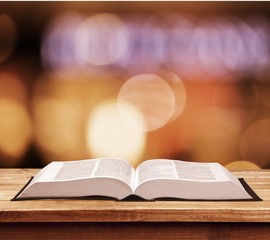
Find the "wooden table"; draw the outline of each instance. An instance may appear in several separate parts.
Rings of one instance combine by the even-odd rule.
[[[270,239],[270,170],[258,170],[232,172],[238,177],[243,177],[263,201],[259,202],[225,202],[172,201],[138,202],[122,202],[107,200],[102,201],[92,200],[43,200],[9,201],[39,169],[0,169],[0,239],[72,239],[154,239],[239,239]]]

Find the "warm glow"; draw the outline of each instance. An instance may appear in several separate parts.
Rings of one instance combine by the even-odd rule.
[[[145,128],[143,125],[142,131],[152,131],[157,129],[165,125],[170,120],[173,115],[175,111],[175,97],[173,92],[171,88],[165,80],[160,77],[156,75],[150,74],[140,74],[142,75],[137,75],[128,80],[122,87],[119,93],[118,97],[118,101],[125,101],[130,103],[137,107],[138,110],[142,113],[146,123]],[[124,119],[126,114],[121,114]],[[120,106],[120,112],[122,111]]]
[[[213,118],[213,110],[210,108],[203,108],[200,110],[195,112],[194,117],[189,119],[192,123],[189,127],[188,132],[189,130],[191,137],[190,144],[191,153],[194,161],[213,162],[218,162],[223,164],[227,164],[231,159],[235,159],[239,156],[235,146],[237,146],[239,139],[240,132],[235,131],[231,131],[219,124],[219,122]]]
[[[90,154],[94,157],[99,157],[110,156],[123,158],[129,161],[134,165],[137,165],[142,156],[145,146],[146,137],[144,133],[129,127],[122,119],[118,111],[117,105],[117,101],[106,101],[96,107],[90,116],[88,123],[87,132],[87,143]],[[123,102],[121,105],[125,111],[126,119],[130,119],[138,126],[143,125],[142,118],[136,108],[130,105]]]
[[[251,124],[244,132],[241,137],[240,148],[241,158],[246,159],[258,164],[261,167],[269,167],[269,163],[270,149],[270,119],[261,119]]]
[[[36,99],[34,107],[35,124],[36,138],[41,148],[50,154],[55,158],[59,160],[62,159],[66,160],[67,159],[77,158],[81,148],[78,144],[80,139],[81,109],[78,104],[71,104],[67,101],[55,98],[49,97],[41,99]]]
[[[141,131],[141,130],[146,128],[146,123],[144,118],[142,114],[137,107],[133,105],[128,102],[122,101],[119,100],[117,103],[117,109],[122,120],[126,125],[133,129],[137,131]]]
[[[253,119],[257,111],[259,103],[259,99],[257,91],[255,84],[251,81],[245,81],[246,79],[242,79],[246,76],[236,75],[230,75],[220,80],[216,86],[212,96],[213,115],[218,122],[223,126],[231,130],[239,131],[245,128]],[[244,81],[246,82],[238,82],[240,81]]]
[[[227,168],[230,170],[240,170],[247,169],[245,170],[254,169],[260,169],[260,167],[254,163],[249,161],[233,161],[226,165],[226,169]]]
[[[22,156],[25,152],[31,140],[32,136],[32,124],[28,113],[25,107],[20,103],[10,98],[6,98],[0,97],[0,154],[1,152],[9,157],[17,158]],[[14,162],[0,162],[7,166],[11,166],[15,164]]]
[[[239,131],[243,128],[243,124],[242,123],[243,117],[246,113],[246,111],[244,109],[240,108],[232,108],[228,109],[228,108],[217,107],[213,107],[212,110],[213,112],[213,116],[217,119],[219,123],[229,129]]]
[[[24,102],[27,98],[27,94],[26,89],[20,78],[19,78],[15,75],[9,72],[1,72],[0,75],[0,96],[3,96],[10,97],[13,99]]]
[[[167,82],[171,88],[174,94],[175,100],[175,106],[173,115],[171,119],[172,120],[173,120],[177,119],[184,110],[186,105],[187,99],[187,95],[185,86],[182,80],[174,73],[170,71],[164,70],[163,70],[159,73],[162,78],[167,81]]]
[[[16,40],[16,28],[15,24],[13,20],[9,15],[3,14],[1,15],[0,13],[0,63],[4,62],[11,54],[14,48]]]
[[[80,2],[39,4],[30,2],[27,9],[21,9],[23,4],[11,4],[2,2],[0,10],[0,167],[41,167],[52,161],[65,161],[108,156],[124,158],[136,166],[145,159],[158,158],[180,159],[195,162],[218,162],[231,168],[270,168],[270,13],[267,13],[266,4],[257,4],[252,12],[253,5],[236,4],[206,3],[201,5],[197,3],[120,3]]]
[[[266,83],[260,83],[258,86],[260,100],[262,104],[266,106],[266,109],[269,109],[270,107],[270,87],[268,82],[264,82]]]

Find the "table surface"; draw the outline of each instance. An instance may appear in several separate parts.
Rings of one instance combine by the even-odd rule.
[[[233,174],[239,178],[244,178],[251,187],[263,201],[215,201],[165,201],[143,202],[128,202],[109,200],[76,200],[72,199],[60,200],[40,200],[10,201],[22,187],[26,184],[29,179],[37,173],[40,169],[0,169],[0,222],[207,222],[270,222],[270,170],[255,170],[233,171]]]

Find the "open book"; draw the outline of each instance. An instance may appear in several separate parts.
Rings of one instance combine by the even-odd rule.
[[[110,197],[121,200],[131,196],[138,196],[143,199],[150,200],[162,198],[174,198],[196,200],[235,200],[254,199],[245,189],[239,180],[225,168],[217,163],[198,163],[175,160],[160,159],[148,160],[140,164],[135,170],[128,161],[116,158],[98,158],[97,159],[60,162],[52,162],[42,169],[30,182],[13,200],[31,199],[40,198],[63,198],[93,196],[103,196]]]

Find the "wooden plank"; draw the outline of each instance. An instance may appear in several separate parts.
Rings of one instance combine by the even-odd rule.
[[[29,222],[33,221],[44,222],[58,221],[67,222],[74,221],[87,222],[104,221],[108,222],[113,221],[123,222],[134,221],[164,222],[169,221],[192,221],[201,222],[205,221],[220,222],[270,222],[270,201],[248,203],[250,202],[150,202],[143,202],[139,203],[135,202],[96,201],[70,200],[51,200],[45,201],[41,200],[39,201],[2,202],[1,208],[6,210],[0,212],[0,221],[5,222]]]
[[[262,198],[263,199],[265,200],[263,201],[269,201],[270,197],[270,193],[269,189],[265,189],[263,190],[256,190],[256,194]]]
[[[250,171],[250,175],[246,172],[235,172],[234,174],[238,176],[246,176],[246,181],[252,186],[259,196],[265,200],[261,202],[250,202],[238,201],[234,202],[224,201],[220,202],[194,201],[174,201],[164,202],[160,201],[150,202],[133,202],[78,200],[45,200],[23,201],[10,201],[11,198],[21,189],[31,176],[35,175],[38,169],[4,169],[0,169],[0,222],[116,222],[143,222],[203,222],[207,221],[214,222],[270,222],[270,177],[270,170],[266,170],[262,171],[263,178],[258,178],[255,176],[261,176],[259,171]]]
[[[156,240],[171,239],[191,240],[198,239],[202,240],[215,239],[243,239],[247,240],[262,239],[269,239],[270,233],[269,223],[185,223],[136,223],[131,223],[16,223],[0,224],[0,235],[2,239],[22,240],[41,239],[59,240],[60,239],[70,240],[79,239],[88,239],[103,240],[107,239],[114,240],[134,240],[147,238]]]
[[[249,186],[253,189],[256,190],[266,190],[270,189],[270,183],[260,183],[254,182],[256,183],[252,182],[248,182]]]
[[[269,169],[261,169],[259,170],[253,170],[233,171],[233,174],[239,178],[257,178],[255,179],[264,178],[270,178],[270,174]]]

